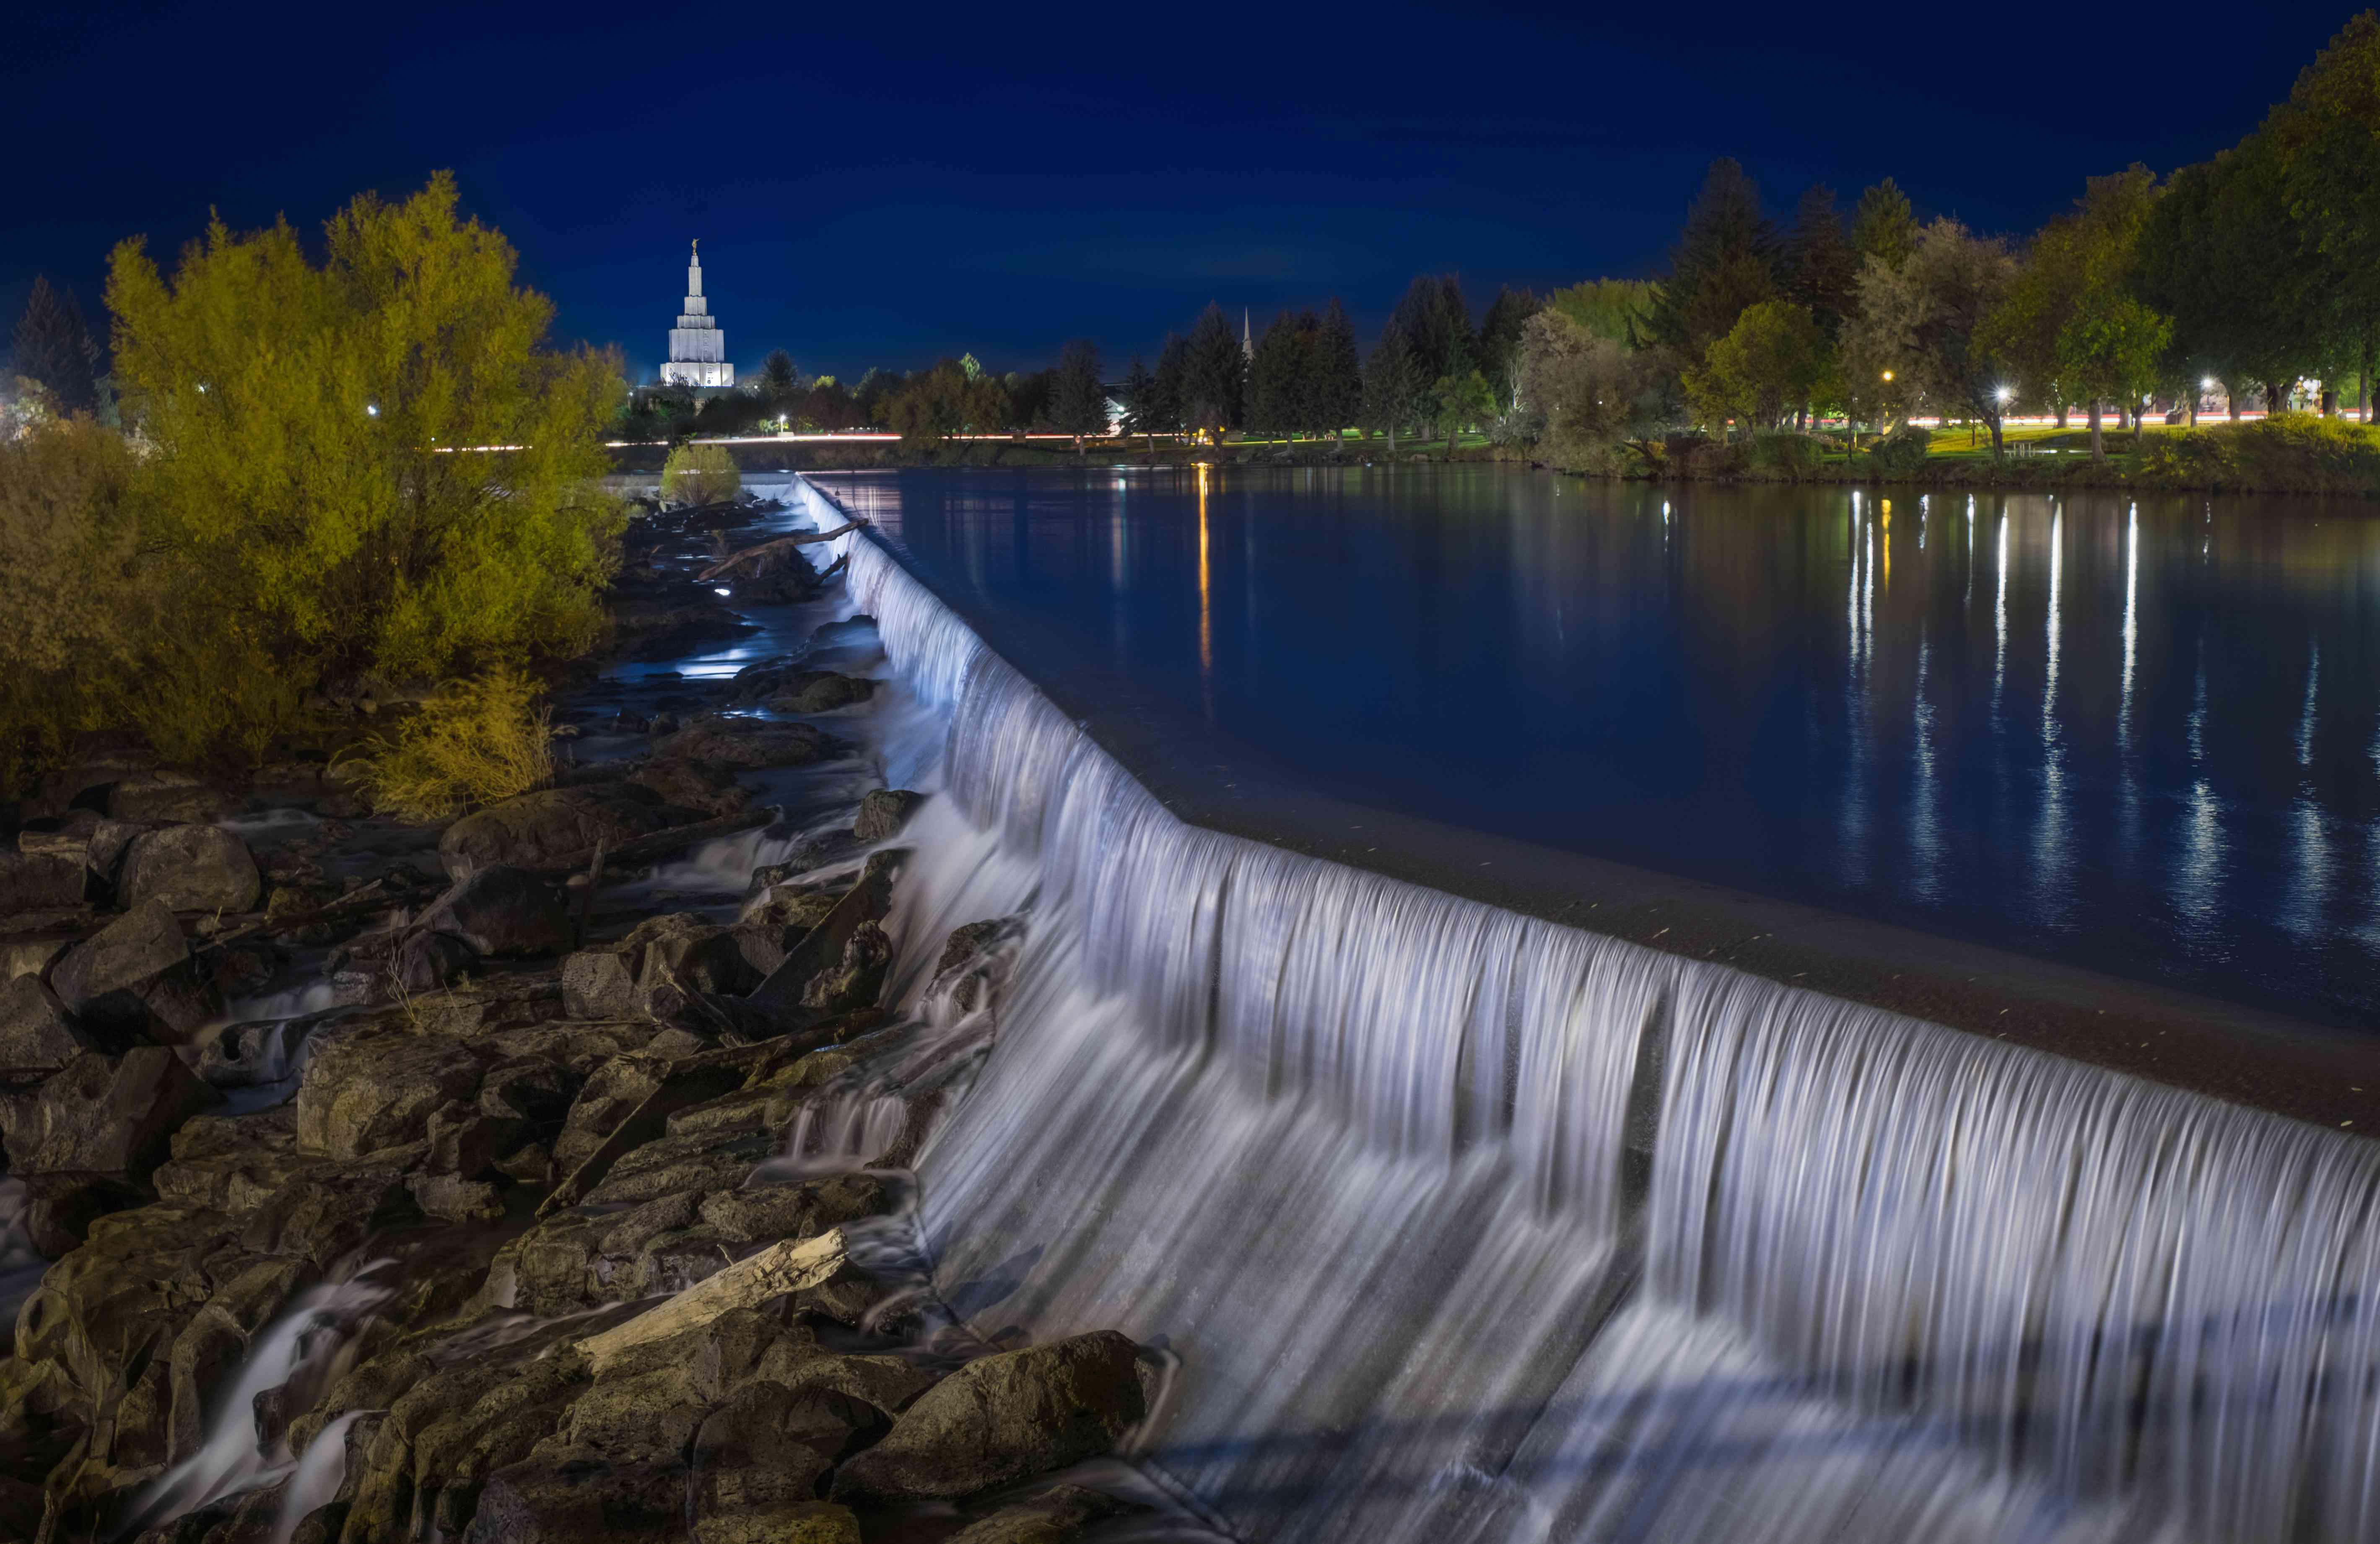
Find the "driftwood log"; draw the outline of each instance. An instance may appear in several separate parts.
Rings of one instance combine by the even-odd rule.
[[[868,524],[867,520],[856,518],[836,529],[823,532],[807,532],[786,536],[740,550],[709,567],[697,576],[698,581],[708,581],[733,572],[747,564],[757,564],[797,547],[832,541],[850,533]]]
[[[782,1242],[725,1268],[622,1325],[577,1343],[598,1377],[641,1346],[709,1325],[734,1308],[754,1307],[787,1294],[823,1284],[842,1270],[848,1258],[843,1233],[839,1229],[808,1240]]]

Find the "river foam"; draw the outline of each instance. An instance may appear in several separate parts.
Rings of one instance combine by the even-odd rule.
[[[920,1234],[941,1296],[989,1340],[1118,1328],[1180,1357],[1180,1377],[1140,1462],[1242,1538],[1289,1540],[1730,1540],[1736,1544],[2380,1538],[2379,1146],[1182,822],[872,541],[851,543],[853,592],[917,699],[950,711],[942,807],[900,902],[915,921],[957,922],[1026,907],[1031,917],[990,1056],[918,1160]],[[902,979],[922,982],[940,932],[908,926]]]

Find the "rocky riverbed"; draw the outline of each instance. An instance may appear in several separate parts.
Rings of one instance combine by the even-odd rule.
[[[921,795],[883,785],[888,687],[871,631],[799,557],[716,587],[691,576],[763,518],[748,510],[642,520],[616,596],[617,664],[564,699],[566,766],[554,785],[431,828],[375,815],[326,763],[293,759],[229,788],[103,745],[17,810],[0,854],[0,1277],[22,1301],[0,1377],[0,1540],[113,1538],[235,1544],[408,1539],[1023,1544],[1074,1538],[1128,1510],[1080,1468],[1128,1442],[1158,1395],[1161,1359],[1113,1332],[1038,1344],[982,1343],[939,1303],[918,1263],[906,1166],[990,1030],[1022,919],[985,917],[938,938],[895,937],[895,899]],[[324,710],[376,714],[400,693],[365,684]]]

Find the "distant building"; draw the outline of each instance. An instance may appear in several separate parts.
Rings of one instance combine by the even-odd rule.
[[[661,371],[662,383],[705,387],[732,387],[735,382],[735,366],[724,359],[724,333],[707,310],[707,301],[703,295],[698,240],[690,256],[686,296],[675,327],[669,332],[668,357]]]

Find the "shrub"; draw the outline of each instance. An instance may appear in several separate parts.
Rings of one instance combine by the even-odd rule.
[[[1876,444],[1869,453],[1871,466],[1878,473],[1894,476],[1908,476],[1923,470],[1928,456],[1931,436],[1930,432],[1919,426],[1904,424]]]
[[[2143,484],[2218,491],[2380,493],[2380,428],[2300,412],[2240,424],[2224,424],[2190,431],[2169,431],[2143,436],[2135,462],[2136,479]]]
[[[666,503],[680,505],[700,505],[724,502],[735,498],[741,492],[740,472],[725,446],[686,444],[671,449],[662,477],[662,494]]]
[[[1798,480],[1814,473],[1820,463],[1820,447],[1810,436],[1789,432],[1761,434],[1754,441],[1750,462],[1754,469],[1762,473]]]
[[[599,491],[609,459],[601,440],[622,392],[617,358],[544,347],[552,304],[515,284],[516,254],[496,232],[457,218],[455,184],[443,174],[401,204],[361,196],[327,224],[324,261],[316,266],[289,226],[238,236],[217,222],[184,253],[169,282],[134,240],[115,250],[107,288],[124,419],[152,449],[135,467],[145,542],[174,575],[169,604],[150,619],[134,717],[169,758],[190,759],[234,748],[254,754],[320,680],[368,673],[395,679],[455,675],[492,660],[577,654],[601,636],[601,593],[615,564],[622,507]]]
[[[540,704],[541,690],[527,674],[500,666],[473,680],[454,683],[359,757],[358,780],[374,806],[419,821],[446,820],[472,805],[488,804],[546,785],[552,776],[549,711]]]

